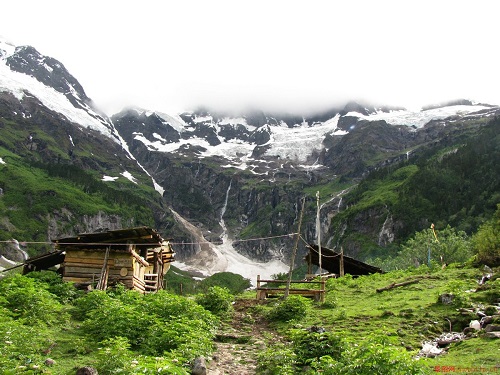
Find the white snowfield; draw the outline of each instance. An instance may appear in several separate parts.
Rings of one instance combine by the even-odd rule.
[[[116,141],[110,129],[113,127],[110,122],[102,121],[97,118],[102,116],[94,111],[92,108],[85,104],[74,90],[71,90],[72,95],[76,97],[85,109],[75,108],[65,95],[52,88],[45,85],[32,76],[22,73],[12,71],[6,63],[7,58],[15,53],[15,47],[0,39],[0,92],[9,92],[21,101],[26,97],[34,97],[40,101],[46,107],[62,115],[70,121],[79,125],[85,128],[90,128],[99,132]],[[48,74],[51,71],[47,70]]]
[[[492,109],[491,107],[480,105],[454,105],[424,110],[412,111],[406,110],[402,110],[386,112],[379,112],[374,114],[366,115],[356,112],[350,112],[345,115],[350,116],[366,120],[373,121],[383,120],[392,125],[400,125],[413,126],[417,128],[421,128],[426,124],[433,120],[441,120],[449,117],[458,115],[465,116],[475,112]]]
[[[217,135],[225,127],[244,127],[250,132],[267,132],[271,135],[268,143],[258,146],[267,148],[263,156],[275,157],[297,163],[297,167],[306,168],[322,167],[310,158],[316,152],[320,152],[324,147],[322,142],[327,135],[343,136],[349,132],[338,128],[339,114],[323,123],[309,123],[305,120],[301,123],[290,127],[285,123],[271,125],[267,124],[259,128],[247,124],[246,119],[241,117],[231,118],[227,117],[217,122],[209,115],[197,117],[193,113],[193,122],[198,124],[203,122],[208,126],[212,127]],[[182,155],[183,149],[202,148],[199,158],[214,156],[224,157],[228,162],[226,166],[252,170],[254,160],[251,155],[257,145],[237,139],[225,139],[219,135],[220,144],[212,146],[205,139],[193,135],[186,139],[181,139],[177,142],[168,142],[156,133],[154,140],[148,140],[141,132],[137,132],[135,138],[141,141],[151,150]],[[387,112],[381,111],[368,115],[364,115],[358,112],[349,112],[345,116],[356,117],[361,120],[377,121],[384,120],[389,124],[396,125],[410,126],[417,129],[434,120],[440,120],[455,116],[466,117],[481,111],[485,112],[498,108],[484,105],[474,104],[472,105],[454,105],[425,110],[398,110]],[[184,136],[194,131],[182,119],[179,115],[172,116],[162,113],[155,113],[167,124]],[[155,112],[143,112],[147,115],[153,115]]]

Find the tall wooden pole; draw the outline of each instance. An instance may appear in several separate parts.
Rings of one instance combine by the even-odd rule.
[[[340,276],[344,276],[344,254],[343,247],[341,247],[340,260],[339,268],[339,272]]]
[[[319,273],[321,276],[322,272],[322,259],[321,238],[321,233],[320,212],[320,203],[319,205],[320,199],[320,195],[318,190],[316,194],[317,202],[317,209],[316,228],[317,242],[319,253]]]
[[[296,235],[294,247],[292,253],[289,272],[284,295],[283,299],[284,298],[285,300],[288,296],[291,282],[293,267],[294,269],[294,263],[297,251],[299,239],[300,239],[300,233],[303,215],[305,202],[305,197],[303,197],[302,200],[302,205],[300,214],[299,218],[298,229]]]

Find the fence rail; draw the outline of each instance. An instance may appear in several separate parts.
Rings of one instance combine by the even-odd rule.
[[[325,298],[325,278],[321,277],[321,281],[318,281],[291,280],[289,284],[304,284],[319,285],[319,289],[307,288],[289,288],[288,291],[289,294],[296,294],[301,295],[307,297],[312,297],[315,301],[320,302],[324,302]],[[262,286],[261,283],[268,284],[266,283],[281,284],[286,284],[289,282],[285,280],[265,280],[260,278],[260,275],[257,276],[256,298],[260,301],[269,297],[274,297],[279,296],[284,294],[287,288],[281,287],[274,287]]]

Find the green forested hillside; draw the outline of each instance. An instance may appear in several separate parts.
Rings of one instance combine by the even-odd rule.
[[[398,246],[419,231],[428,228],[434,223],[436,230],[443,230],[448,226],[471,235],[476,232],[480,225],[492,217],[500,200],[500,125],[500,119],[495,118],[479,130],[477,135],[461,142],[444,148],[438,147],[429,148],[424,152],[417,152],[403,163],[376,170],[365,178],[344,197],[344,204],[347,209],[341,212],[332,220],[331,229],[335,239],[334,243],[341,244],[361,258],[365,259],[395,255],[399,249]],[[378,220],[378,224],[372,226],[381,229],[387,217],[391,219],[396,241],[382,245],[378,242],[378,233],[367,233],[362,224],[372,220]],[[340,230],[345,226],[347,231]]]

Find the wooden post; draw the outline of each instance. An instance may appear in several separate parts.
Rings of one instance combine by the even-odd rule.
[[[308,275],[311,275],[312,273],[312,257],[311,250],[309,250],[309,252],[306,258],[307,262],[308,272],[307,270]]]
[[[325,302],[325,298],[326,288],[325,289],[326,280],[325,282],[326,278],[322,276],[321,277],[321,282],[320,286],[321,290],[320,297],[320,302],[323,303]]]
[[[282,298],[286,299],[288,297],[289,293],[290,285],[292,276],[292,272],[294,267],[294,263],[297,251],[299,239],[300,239],[300,233],[303,215],[305,202],[305,197],[303,197],[302,200],[302,206],[299,219],[298,228],[296,235],[295,242],[293,250],[288,277],[285,290],[284,297]]]
[[[339,272],[341,277],[344,276],[344,260],[343,247],[341,247],[340,259],[339,270],[340,268]]]
[[[320,195],[318,190],[316,194],[317,202],[317,211],[316,228],[317,242],[319,253],[319,273],[321,276],[322,272],[322,259],[321,238],[321,232],[320,211],[320,203],[319,205],[320,199]]]
[[[265,299],[265,293],[263,296],[262,292],[264,292],[260,290],[261,282],[261,280],[260,275],[257,275],[256,295],[256,297],[257,300]]]
[[[103,262],[103,266],[101,272],[99,281],[97,285],[96,289],[101,290],[106,290],[107,286],[108,272],[109,274],[108,265],[108,261],[110,249],[110,246],[107,246]]]

